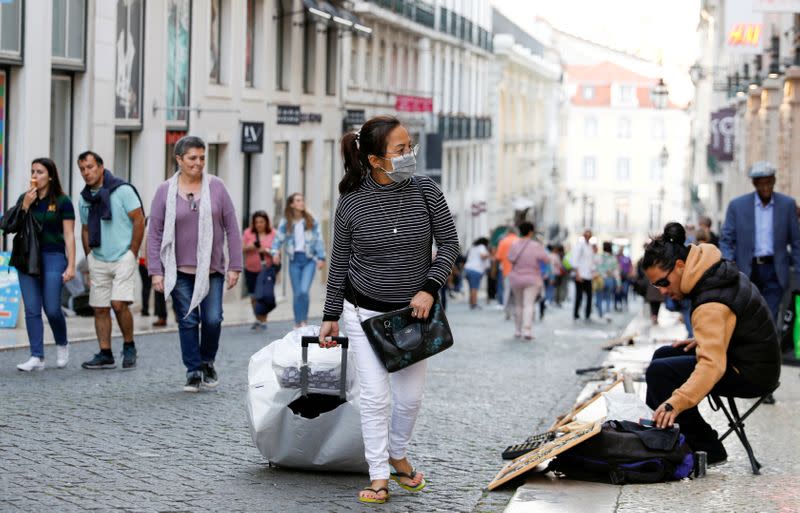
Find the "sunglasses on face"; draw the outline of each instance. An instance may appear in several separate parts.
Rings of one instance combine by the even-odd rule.
[[[190,210],[192,211],[196,211],[198,210],[198,206],[196,200],[195,202],[195,197],[193,193],[188,193],[187,196],[188,201],[189,199],[190,205]]]
[[[664,277],[652,282],[652,285],[658,288],[665,288],[669,287],[670,283],[669,279],[668,278],[671,273],[674,269],[674,264],[669,270]]]

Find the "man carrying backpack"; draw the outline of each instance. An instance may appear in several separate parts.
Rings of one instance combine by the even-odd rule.
[[[653,419],[657,427],[664,428],[678,423],[690,447],[696,451],[706,451],[709,465],[727,460],[727,454],[717,434],[699,413],[697,406],[709,393],[737,397],[760,397],[777,389],[781,362],[777,335],[769,308],[758,290],[733,262],[721,259],[721,251],[709,243],[685,247],[686,232],[679,223],[668,223],[663,234],[647,245],[641,264],[648,279],[662,293],[677,301],[687,298],[691,301],[691,319],[695,338],[663,347],[656,351],[646,373],[648,405],[655,410]]]

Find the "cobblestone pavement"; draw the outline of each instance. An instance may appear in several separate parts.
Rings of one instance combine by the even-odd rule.
[[[215,392],[188,394],[181,392],[184,377],[176,334],[159,334],[138,338],[139,358],[137,370],[84,371],[78,365],[97,349],[94,343],[74,343],[69,368],[29,374],[18,372],[14,366],[28,357],[25,350],[0,351],[0,511],[112,511],[165,512],[202,511],[325,512],[370,511],[356,502],[356,490],[367,483],[365,476],[300,472],[270,468],[252,444],[247,427],[244,402],[248,358],[268,341],[288,331],[288,324],[272,323],[268,336],[252,334],[246,327],[225,327],[217,366],[222,383]],[[425,471],[430,485],[423,493],[411,495],[393,486],[391,501],[380,511],[502,511],[514,490],[488,493],[483,491],[502,463],[498,453],[507,445],[549,427],[554,417],[570,407],[582,384],[574,369],[602,362],[600,331],[616,334],[633,314],[615,314],[613,323],[573,324],[568,309],[550,309],[543,324],[535,325],[536,341],[527,342],[512,340],[512,324],[503,321],[502,312],[490,308],[471,312],[462,304],[454,304],[448,313],[457,339],[454,348],[430,361],[427,391],[410,455],[416,466]],[[121,349],[119,340],[115,340],[115,353]]]

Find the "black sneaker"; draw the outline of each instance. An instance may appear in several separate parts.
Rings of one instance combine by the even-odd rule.
[[[122,360],[122,369],[132,369],[136,367],[137,351],[135,346],[129,346],[123,345],[123,349],[121,354]]]
[[[212,362],[202,364],[201,368],[203,385],[208,388],[215,388],[219,384],[217,374],[214,367],[213,362]]]
[[[115,362],[113,356],[107,356],[102,353],[96,353],[91,360],[86,361],[81,364],[82,368],[87,369],[93,370],[102,369],[112,369],[116,367]]]
[[[184,392],[196,393],[200,391],[202,385],[203,379],[203,375],[201,371],[195,371],[187,374],[187,379],[186,383],[183,387]]]

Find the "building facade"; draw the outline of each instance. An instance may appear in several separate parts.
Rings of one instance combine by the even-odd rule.
[[[561,159],[559,153],[561,121],[564,96],[561,67],[558,54],[554,51],[545,35],[535,37],[493,8],[494,48],[495,57],[492,67],[489,94],[495,129],[492,138],[492,165],[489,183],[489,223],[493,227],[517,223],[524,219],[532,220],[546,240],[559,240],[562,235],[562,210],[558,202],[561,176]]]
[[[690,71],[695,85],[695,96],[692,109],[692,159],[691,182],[692,206],[695,214],[710,215],[718,227],[724,219],[726,208],[732,198],[753,190],[747,171],[754,161],[768,160],[778,167],[776,190],[796,197],[800,196],[800,156],[796,147],[799,139],[800,107],[797,88],[800,83],[800,2],[768,2],[737,0],[704,0],[700,6],[698,32],[701,54]]]
[[[658,109],[653,94],[659,78],[645,76],[619,65],[605,61],[592,65],[567,66],[566,79],[570,99],[567,129],[563,142],[566,165],[565,175],[566,221],[572,239],[578,238],[585,228],[592,229],[599,242],[609,241],[638,255],[650,234],[659,233],[667,221],[683,219],[688,159],[689,119],[685,110],[671,105]]]

